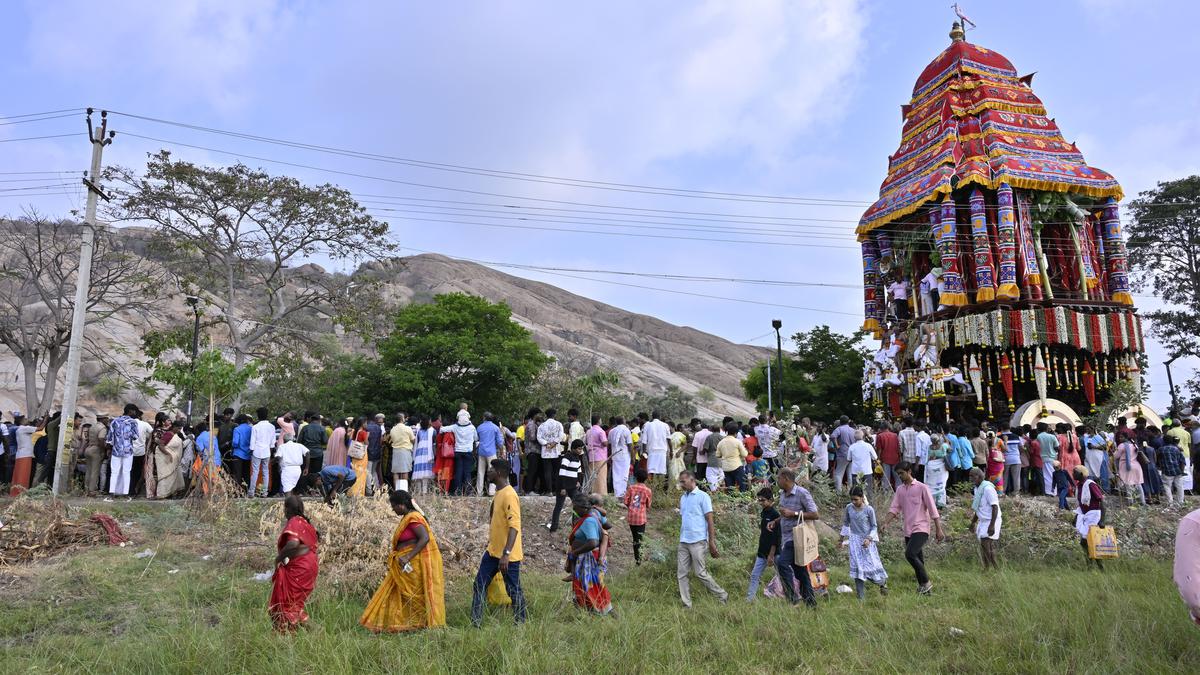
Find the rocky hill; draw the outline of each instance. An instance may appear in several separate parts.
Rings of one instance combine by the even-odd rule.
[[[738,344],[692,328],[675,325],[571,293],[552,285],[514,276],[480,265],[432,253],[402,258],[399,264],[379,265],[377,270],[384,281],[385,299],[398,303],[429,300],[433,295],[458,291],[506,303],[513,311],[513,319],[531,331],[541,348],[569,367],[599,367],[620,373],[622,389],[654,391],[673,385],[693,394],[705,386],[713,391],[717,399],[704,406],[711,413],[752,413],[753,407],[741,394],[740,381],[756,362],[771,355],[771,350]]]
[[[770,350],[737,344],[691,328],[678,326],[564,291],[554,286],[509,275],[480,265],[428,253],[384,263],[368,263],[366,271],[381,279],[384,300],[390,305],[429,301],[436,294],[459,291],[507,303],[516,321],[531,331],[536,342],[566,368],[584,371],[599,367],[618,372],[623,390],[657,392],[672,384],[693,395],[706,387],[716,395],[714,400],[700,403],[702,414],[751,413],[754,407],[741,396],[740,380],[757,361],[769,356]],[[161,328],[190,317],[179,296],[157,306],[154,312],[115,316],[102,326],[89,326],[89,334],[128,375],[136,374],[141,334],[153,328]],[[5,410],[25,409],[20,363],[4,350],[0,350],[0,407]],[[94,388],[113,369],[85,361],[82,371],[81,406],[86,410],[109,409],[115,402],[98,402]],[[119,398],[139,398],[129,391],[115,395]],[[158,401],[138,400],[154,409]],[[125,232],[133,240],[140,233]]]

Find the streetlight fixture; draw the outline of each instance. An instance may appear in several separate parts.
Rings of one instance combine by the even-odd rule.
[[[189,295],[185,298],[186,303],[191,307],[194,314],[194,323],[191,350],[191,368],[193,372],[198,353],[198,336],[200,325],[200,321],[199,304],[200,300],[199,296]],[[186,411],[187,422],[190,423],[193,410],[194,396],[193,388],[189,387]]]
[[[1165,366],[1170,391],[1172,407],[1171,410],[1171,417],[1174,418],[1179,414],[1179,409],[1176,392],[1173,382],[1171,364],[1179,358],[1179,355],[1174,355],[1162,364]]]
[[[782,391],[783,389],[783,372],[781,338],[780,330],[782,326],[782,321],[778,319],[773,319],[772,326],[776,332],[777,342],[777,358],[778,386],[776,390],[778,394],[777,398],[779,403],[779,408],[782,413],[784,407]]]

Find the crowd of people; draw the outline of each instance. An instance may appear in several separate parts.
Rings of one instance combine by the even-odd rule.
[[[518,493],[557,496],[553,528],[573,488],[624,498],[634,467],[646,468],[651,482],[665,488],[683,467],[695,470],[704,485],[729,485],[744,491],[764,482],[776,467],[785,439],[778,420],[765,417],[741,422],[727,416],[721,423],[705,424],[698,419],[676,423],[656,413],[584,419],[572,408],[561,422],[556,409],[531,409],[524,419],[506,423],[487,411],[475,419],[465,404],[453,415],[380,414],[334,420],[315,412],[273,414],[261,407],[252,414],[227,409],[218,415],[210,431],[206,420],[193,422],[158,411],[148,423],[145,412],[128,403],[120,416],[77,415],[69,468],[73,486],[90,496],[176,498],[184,495],[212,470],[219,470],[239,483],[248,498],[347,491],[352,496],[370,495],[385,489],[404,489],[414,494],[483,495],[488,464],[494,457],[508,460],[512,469],[511,482]],[[14,493],[52,480],[60,425],[59,414],[30,420],[15,412],[0,424],[0,483],[10,484]]]
[[[1052,498],[1064,510],[1074,502],[1075,523],[1089,566],[1103,564],[1086,556],[1089,529],[1105,526],[1106,500],[1119,495],[1130,505],[1184,505],[1184,479],[1200,446],[1200,424],[1192,418],[1157,429],[1139,416],[1130,427],[1123,418],[1103,430],[1042,422],[1031,428],[932,423],[916,418],[861,426],[844,416],[831,426],[805,419],[782,420],[767,412],[743,422],[729,417],[718,423],[674,422],[656,413],[584,421],[572,408],[561,422],[556,409],[530,409],[523,420],[507,424],[485,411],[476,423],[466,404],[453,415],[386,415],[330,420],[317,413],[222,412],[212,429],[158,412],[150,424],[136,405],[128,404],[119,417],[87,416],[75,420],[74,479],[86,493],[165,499],[182,496],[216,470],[230,476],[249,499],[284,495],[287,522],[280,536],[270,613],[278,629],[285,632],[306,622],[305,602],[316,582],[319,535],[305,517],[303,495],[321,494],[329,505],[340,495],[361,496],[386,492],[400,521],[393,538],[387,576],[361,616],[361,625],[376,631],[401,631],[445,624],[444,586],[438,541],[415,498],[432,493],[491,497],[489,539],[473,587],[471,622],[480,624],[485,595],[503,594],[519,622],[526,616],[520,578],[522,551],[521,495],[555,497],[545,528],[557,532],[565,505],[571,504],[566,570],[577,606],[604,615],[615,608],[605,581],[611,524],[603,504],[609,494],[625,509],[635,565],[643,564],[642,544],[656,491],[678,492],[679,534],[676,568],[681,604],[692,607],[691,577],[724,602],[729,596],[708,570],[707,558],[718,556],[712,494],[755,491],[761,512],[758,550],[747,586],[747,599],[755,598],[764,572],[773,565],[782,597],[814,607],[819,561],[803,555],[797,542],[804,525],[821,517],[808,485],[823,483],[848,499],[841,514],[841,533],[857,595],[862,598],[869,583],[886,595],[889,580],[877,545],[891,521],[900,519],[905,559],[913,569],[919,594],[933,591],[923,552],[928,539],[945,537],[941,514],[957,484],[971,492],[971,526],[984,568],[994,568],[1002,521],[1001,498],[1019,493]],[[59,419],[27,420],[16,413],[4,426],[0,476],[19,490],[50,478]],[[875,494],[892,497],[882,523],[870,502]]]

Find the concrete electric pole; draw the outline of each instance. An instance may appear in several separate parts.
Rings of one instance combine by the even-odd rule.
[[[88,190],[85,219],[81,231],[82,239],[77,273],[71,332],[66,373],[66,381],[62,405],[53,484],[53,492],[56,496],[69,486],[71,464],[70,459],[74,445],[75,417],[79,380],[79,373],[84,334],[86,326],[86,308],[90,285],[91,269],[96,227],[96,212],[99,198],[109,199],[99,187],[103,148],[112,142],[115,133],[107,130],[107,111],[101,111],[101,123],[99,129],[93,129],[91,116],[94,109],[87,108],[87,129],[92,148],[90,171],[83,181]]]

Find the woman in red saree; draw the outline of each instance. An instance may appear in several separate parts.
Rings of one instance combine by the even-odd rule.
[[[604,582],[604,575],[606,567],[599,540],[604,536],[600,516],[592,509],[588,496],[578,492],[573,499],[573,509],[577,517],[573,525],[569,543],[569,552],[566,571],[570,572],[575,605],[586,610],[603,615],[613,612],[611,596]]]
[[[276,567],[273,579],[273,589],[269,602],[269,614],[276,630],[284,634],[306,624],[309,618],[305,610],[305,603],[314,588],[318,573],[318,548],[319,534],[305,515],[303,501],[298,495],[289,495],[284,502],[284,514],[286,523],[277,543]]]

